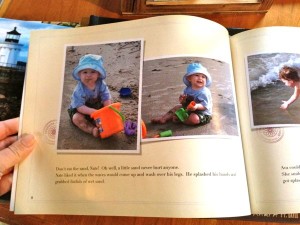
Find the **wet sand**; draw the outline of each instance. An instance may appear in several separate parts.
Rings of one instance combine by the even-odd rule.
[[[232,88],[232,84],[229,72],[229,64],[215,60],[202,58],[190,57],[178,57],[176,58],[172,58],[152,60],[144,62],[143,86],[142,97],[142,118],[146,125],[147,129],[147,138],[151,138],[160,132],[167,130],[171,130],[174,136],[207,135],[238,135],[235,107],[234,106],[234,100]],[[203,126],[188,126],[181,123],[177,123],[169,122],[165,124],[152,124],[150,119],[162,115],[178,104],[178,98],[185,86],[182,81],[182,78],[186,71],[186,68],[189,63],[198,61],[204,65],[212,75],[213,82],[210,88],[213,100],[213,118],[210,123]]]
[[[287,110],[280,109],[281,103],[282,105],[282,100],[288,100],[293,93],[294,88],[290,88],[284,85],[282,82],[279,81],[274,84],[259,88],[251,92],[251,98],[253,117],[253,126],[264,126],[269,125],[274,126],[295,125],[300,124],[300,101],[296,100],[293,104],[291,104]]]
[[[101,150],[137,150],[138,146],[137,139],[137,135],[131,136],[127,136],[122,132],[114,135],[106,139],[95,138],[91,135],[83,132],[73,125],[70,120],[67,111],[70,103],[70,99],[76,83],[72,76],[72,71],[77,64],[81,56],[89,53],[102,55],[104,62],[104,67],[107,73],[107,77],[105,80],[111,93],[113,102],[121,102],[122,106],[121,111],[124,115],[126,119],[136,122],[138,119],[139,83],[141,52],[140,41],[134,41],[130,42],[126,42],[105,44],[84,46],[67,47],[66,52],[66,58],[64,84],[63,91],[61,112],[59,124],[58,139],[57,149],[64,150],[72,149],[76,150],[80,149]],[[129,97],[120,97],[119,90],[123,87],[129,87],[133,94]]]

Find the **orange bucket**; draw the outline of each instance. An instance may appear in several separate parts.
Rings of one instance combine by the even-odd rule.
[[[146,138],[147,136],[147,129],[145,124],[143,120],[141,120],[142,135],[142,138]]]
[[[99,130],[99,134],[101,138],[106,138],[111,136],[123,130],[124,130],[124,118],[120,111],[121,105],[122,104],[118,102],[104,107],[98,110],[91,114],[91,118],[93,118],[94,119]]]

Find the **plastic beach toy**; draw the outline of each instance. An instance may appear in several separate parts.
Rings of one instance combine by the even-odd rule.
[[[142,134],[142,138],[146,138],[147,136],[147,128],[143,120],[141,120],[141,124]]]
[[[92,114],[91,113],[91,118],[93,118],[94,119],[99,130],[99,136],[102,138],[106,138],[111,136],[123,130],[124,130],[124,122],[125,118],[124,117],[120,111],[121,105],[122,104],[118,102],[104,107],[96,111]]]
[[[165,137],[169,137],[173,135],[172,132],[172,130],[168,130],[161,132],[158,134],[154,136],[154,138]]]
[[[190,109],[196,105],[197,104],[193,101],[191,101],[187,107],[187,109],[181,108],[176,111],[175,114],[179,119],[182,123],[183,122],[189,117],[189,114],[187,113],[189,110]]]
[[[132,136],[136,134],[137,132],[137,123],[130,120],[126,120],[125,122],[124,129],[124,133],[128,136]]]
[[[195,106],[196,104],[196,102],[195,101],[191,101],[187,107],[188,111],[189,110]]]
[[[131,96],[132,92],[130,88],[123,88],[125,87],[121,88],[119,92],[121,97],[127,97]]]
[[[179,119],[181,122],[184,122],[189,116],[187,112],[188,111],[183,108],[178,109],[175,113],[175,114]]]

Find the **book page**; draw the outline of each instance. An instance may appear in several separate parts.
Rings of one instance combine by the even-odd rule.
[[[295,91],[297,87],[296,83],[290,84],[279,78],[279,74],[283,67],[287,67],[294,68],[297,75],[299,68],[299,64],[300,48],[297,44],[300,36],[300,29],[291,27],[271,27],[256,29],[238,34],[231,38],[232,50],[234,61],[234,69],[241,128],[246,162],[247,174],[251,199],[251,208],[253,213],[260,214],[271,214],[298,213],[300,204],[299,199],[300,195],[299,182],[299,167],[300,161],[297,140],[299,132],[300,116],[299,118],[300,101],[296,100],[285,109],[283,107],[283,102],[288,101]]]
[[[65,214],[176,217],[219,217],[238,216],[250,214],[249,203],[241,139],[235,102],[235,98],[228,33],[226,29],[215,23],[199,18],[187,16],[164,16],[155,18],[56,32],[33,32],[31,41],[22,117],[22,133],[34,133],[38,142],[35,152],[19,166],[16,188],[15,213],[22,214]],[[72,78],[80,56],[99,53],[103,58],[106,75],[105,81],[111,93],[113,101],[121,103],[118,112],[123,114],[126,121],[130,121],[130,128],[137,126],[136,132],[130,133],[133,129],[120,131],[107,137],[97,138],[85,133],[73,124],[68,117],[67,111],[76,81]],[[167,113],[170,107],[178,103],[179,95],[185,86],[182,80],[188,65],[193,62],[201,62],[213,77],[210,88],[213,101],[213,114],[210,122],[202,126],[191,126],[175,121],[169,121],[165,124],[151,124],[151,118]],[[130,88],[132,92],[130,96],[121,96],[120,87]],[[113,124],[120,117],[116,116],[108,121]],[[143,122],[147,130],[141,129]]]

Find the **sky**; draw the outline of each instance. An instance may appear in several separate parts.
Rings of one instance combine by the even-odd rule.
[[[20,61],[27,62],[30,33],[31,30],[53,29],[69,29],[71,28],[65,26],[61,26],[43,23],[39,21],[29,21],[15,20],[3,18],[0,18],[0,43],[3,43],[5,39],[7,32],[12,31],[16,26],[18,32],[21,33],[21,38],[20,36],[19,44],[23,44],[22,49],[17,60]]]

